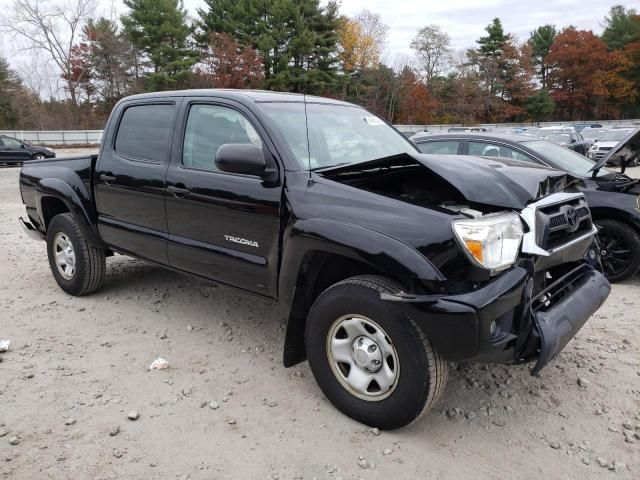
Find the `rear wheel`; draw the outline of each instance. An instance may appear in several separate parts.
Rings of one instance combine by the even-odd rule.
[[[640,268],[640,237],[636,231],[629,225],[616,220],[605,219],[595,220],[599,230],[598,236],[600,244],[600,255],[604,273],[608,280],[612,282],[616,282],[624,280],[636,274]]]
[[[78,224],[70,213],[56,215],[51,221],[47,229],[47,248],[50,267],[54,277],[59,286],[66,292],[72,295],[81,296],[99,289],[103,281],[106,267],[104,250],[91,246],[86,240]]]
[[[345,414],[365,424],[385,429],[399,428],[409,424],[432,407],[443,392],[448,376],[447,364],[434,349],[422,331],[392,302],[380,300],[380,293],[396,293],[402,289],[396,282],[378,276],[358,276],[335,284],[320,295],[313,304],[307,320],[305,336],[307,356],[313,373],[320,387],[331,402]]]

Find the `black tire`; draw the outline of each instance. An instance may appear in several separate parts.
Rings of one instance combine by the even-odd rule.
[[[603,272],[610,282],[618,282],[629,278],[637,274],[640,269],[640,236],[634,228],[627,224],[616,220],[606,219],[598,219],[595,222],[599,228],[599,236],[601,260],[603,268]]]
[[[86,240],[78,224],[71,214],[67,213],[54,216],[47,229],[47,251],[51,270],[56,281],[63,290],[71,295],[78,296],[86,295],[99,289],[103,282],[106,266],[104,250],[91,246]],[[58,268],[55,258],[55,239],[58,234],[63,234],[69,239],[73,247],[75,258],[74,271],[70,279],[65,278]]]
[[[33,157],[34,160],[41,160],[46,158],[47,157],[43,154],[34,154]]]
[[[383,277],[373,276],[357,276],[342,281],[325,290],[313,303],[306,322],[305,339],[307,357],[316,381],[329,400],[341,411],[350,417],[369,426],[390,429],[403,427],[414,421],[433,407],[443,392],[448,376],[448,366],[415,323],[402,312],[395,303],[381,300],[380,293],[396,293],[403,289],[399,284]],[[362,399],[350,392],[338,379],[331,366],[328,350],[328,337],[333,324],[340,318],[351,314],[363,316],[376,322],[388,337],[397,354],[399,371],[395,387],[385,398],[374,401]]]

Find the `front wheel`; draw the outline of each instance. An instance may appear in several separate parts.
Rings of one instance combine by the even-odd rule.
[[[603,268],[603,272],[609,281],[614,282],[622,281],[635,275],[640,268],[640,237],[636,231],[629,225],[616,220],[606,219],[600,219],[595,221],[599,229],[598,235],[600,246],[600,255]]]
[[[35,154],[33,157],[34,160],[41,160],[46,158],[44,154]]]
[[[311,308],[306,324],[305,339],[307,355],[311,369],[320,387],[331,402],[345,414],[367,425],[387,429],[399,428],[407,425],[432,408],[442,393],[448,377],[448,366],[414,322],[407,318],[394,302],[380,300],[380,293],[398,293],[401,289],[400,285],[383,277],[371,276],[360,276],[347,279],[332,286],[318,297]]]
[[[103,281],[106,267],[104,250],[90,245],[86,240],[78,224],[71,214],[65,213],[53,217],[47,229],[47,248],[50,267],[54,277],[59,286],[66,292],[72,295],[79,296],[87,294],[99,289]]]

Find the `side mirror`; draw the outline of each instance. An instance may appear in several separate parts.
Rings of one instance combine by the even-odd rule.
[[[26,149],[26,145],[23,143],[22,142],[21,147],[22,149]]]
[[[266,160],[261,147],[251,144],[225,144],[220,146],[216,154],[215,163],[219,170],[230,173],[243,174],[262,176],[266,173]]]

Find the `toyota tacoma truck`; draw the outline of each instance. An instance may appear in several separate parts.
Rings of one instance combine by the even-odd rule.
[[[433,407],[445,388],[450,361],[516,363],[535,362],[531,372],[538,373],[567,343],[607,298],[611,287],[599,268],[594,226],[588,205],[576,187],[582,181],[564,172],[515,161],[487,158],[425,155],[382,119],[355,105],[323,98],[263,91],[195,90],[136,95],[121,100],[110,115],[98,155],[25,163],[20,173],[20,188],[27,215],[19,221],[30,236],[46,240],[50,268],[58,286],[71,295],[86,295],[100,288],[105,276],[105,258],[118,252],[284,302],[289,312],[282,357],[287,367],[306,360],[326,397],[345,414],[366,424],[388,429],[403,427]]]

